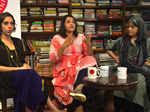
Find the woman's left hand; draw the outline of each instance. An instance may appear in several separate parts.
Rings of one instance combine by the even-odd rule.
[[[23,68],[26,69],[32,69],[30,65],[29,67],[29,65],[25,63],[24,65],[23,63]]]
[[[92,34],[88,34],[87,36],[86,34],[85,42],[87,45],[91,45],[91,40]]]

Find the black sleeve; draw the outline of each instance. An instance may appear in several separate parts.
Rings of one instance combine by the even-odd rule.
[[[22,41],[20,39],[16,38],[14,38],[14,42],[18,55],[21,62],[23,65],[25,62],[25,53],[23,48]]]
[[[8,54],[7,55],[6,50],[2,44],[0,44],[0,65],[4,66],[8,66],[9,65]]]

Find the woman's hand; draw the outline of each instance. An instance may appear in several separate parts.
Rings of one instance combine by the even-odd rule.
[[[118,63],[120,62],[120,61],[118,56],[117,56],[113,59]]]
[[[70,46],[72,43],[73,45],[74,36],[72,35],[68,35],[66,38],[66,39],[62,46],[59,48],[58,53],[58,57],[60,58],[62,56],[65,49],[66,48]]]
[[[23,67],[26,69],[32,69],[31,66],[30,66],[27,64],[23,64]]]
[[[86,35],[86,36],[85,40],[84,40],[87,46],[91,46],[91,40],[92,34],[90,34]]]
[[[63,47],[66,48],[70,46],[72,43],[73,45],[74,36],[72,35],[68,35],[66,38],[65,43],[64,41]]]
[[[87,37],[84,39],[84,41],[87,46],[87,55],[92,56],[93,54],[91,43],[91,37],[94,35],[89,34],[85,36]]]
[[[33,69],[27,64],[23,64],[23,66],[22,67],[18,67],[18,70],[29,69]]]

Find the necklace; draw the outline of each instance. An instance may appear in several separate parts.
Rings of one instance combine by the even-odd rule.
[[[21,62],[20,62],[18,54],[15,48],[14,53],[11,53],[11,52],[8,47],[4,45],[6,49],[8,56],[9,63],[12,65],[15,65],[17,67],[21,66]]]

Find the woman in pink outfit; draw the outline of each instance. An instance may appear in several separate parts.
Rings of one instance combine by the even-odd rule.
[[[59,33],[54,36],[51,42],[50,51],[50,61],[52,62],[53,66],[53,78],[54,92],[54,96],[57,100],[60,103],[64,105],[62,106],[69,108],[71,104],[72,105],[75,104],[76,106],[74,107],[77,107],[76,103],[73,103],[77,101],[75,99],[73,102],[73,98],[69,94],[75,90],[79,90],[82,89],[84,85],[82,79],[84,78],[83,77],[87,76],[87,67],[94,66],[97,64],[95,59],[92,55],[91,42],[91,36],[86,36],[77,32],[77,26],[75,18],[73,16],[67,15],[68,16],[64,16],[62,20],[60,29]],[[68,112],[70,112],[75,110],[71,110]]]

